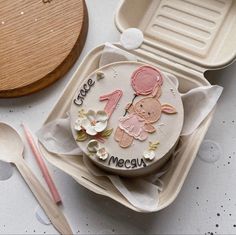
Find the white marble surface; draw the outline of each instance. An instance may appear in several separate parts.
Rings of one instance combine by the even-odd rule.
[[[51,166],[50,167],[63,200],[63,210],[70,223],[74,233],[87,234],[149,234],[194,234],[215,233],[236,234],[236,185],[235,181],[236,173],[236,94],[235,90],[236,84],[236,62],[226,69],[211,74],[211,82],[221,85],[225,88],[219,103],[215,117],[205,139],[216,142],[222,150],[219,160],[214,163],[208,163],[203,161],[198,157],[195,161],[184,185],[178,197],[172,205],[158,213],[140,214],[129,210],[107,198],[94,194],[76,183],[72,178]],[[94,47],[106,41],[114,42],[119,40],[119,34],[114,25],[113,16],[119,2],[118,0],[87,0],[89,15],[89,31],[85,47],[81,56],[71,71],[60,81],[48,88],[36,94],[21,98],[13,99],[0,99],[0,121],[8,122],[23,134],[20,125],[21,121],[25,123],[35,132],[41,126],[66,84],[70,79],[72,72],[79,64],[82,58]],[[11,179],[0,181],[0,234],[57,234],[53,226],[40,224],[34,215],[38,204],[15,168]],[[26,143],[25,154],[25,159],[44,185],[44,181]]]

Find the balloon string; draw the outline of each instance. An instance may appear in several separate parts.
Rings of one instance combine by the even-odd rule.
[[[127,116],[126,115],[129,109],[132,105],[135,99],[138,95],[136,94],[135,93],[131,103],[125,110],[125,112],[123,116]]]

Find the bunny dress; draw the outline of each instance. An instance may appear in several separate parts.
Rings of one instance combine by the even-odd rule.
[[[148,135],[147,131],[145,130],[145,126],[146,120],[139,116],[135,113],[131,113],[126,116],[119,119],[119,128],[126,132],[129,135],[135,138],[136,139],[143,141],[143,140],[147,139]]]

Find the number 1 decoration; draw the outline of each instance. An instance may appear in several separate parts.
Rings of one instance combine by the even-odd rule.
[[[106,101],[108,101],[105,106],[104,110],[107,114],[110,117],[114,111],[119,101],[123,94],[124,93],[120,90],[115,90],[114,92],[101,96],[100,96],[99,100],[102,101],[108,100]]]

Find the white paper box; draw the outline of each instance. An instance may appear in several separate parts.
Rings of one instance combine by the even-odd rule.
[[[226,0],[215,1],[213,0],[149,0],[141,1],[127,0],[122,0],[115,17],[115,22],[118,28],[122,33],[126,28],[135,27],[141,29],[144,34],[144,42],[140,48],[131,52],[138,57],[138,61],[154,65],[160,69],[173,74],[178,78],[180,85],[180,92],[185,92],[195,87],[210,85],[203,75],[205,71],[211,69],[218,69],[227,66],[235,59],[236,51],[236,1]],[[160,194],[159,210],[164,208],[172,203],[178,195],[196,156],[200,145],[211,122],[213,111],[194,133],[190,136],[181,139],[181,149],[172,168],[162,178],[164,185],[164,189]],[[40,149],[48,161],[65,172],[70,175],[80,184],[94,192],[111,198],[127,207],[137,211],[117,190],[106,177],[95,177],[89,173],[83,163],[83,159],[77,156],[65,157],[55,156],[49,153],[40,144]],[[67,86],[47,119],[45,124],[55,119],[65,117],[77,88],[89,74],[98,68],[99,61],[104,45],[101,45],[92,50],[84,59]],[[117,43],[116,47],[121,47]]]

